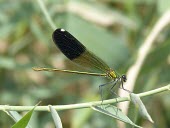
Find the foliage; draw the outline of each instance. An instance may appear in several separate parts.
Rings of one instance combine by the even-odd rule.
[[[98,86],[108,81],[103,78],[99,78],[88,76],[73,75],[61,73],[34,72],[31,68],[35,66],[52,67],[85,71],[74,65],[61,54],[52,41],[51,36],[53,29],[47,21],[38,4],[36,1],[16,1],[13,3],[9,0],[1,0],[0,5],[0,84],[0,101],[1,105],[34,105],[41,100],[43,105],[53,104],[60,105],[94,101],[100,99]],[[93,0],[83,1],[69,0],[71,1],[57,0],[50,1],[44,1],[50,15],[57,28],[63,28],[67,30],[83,43],[87,48],[105,61],[110,67],[114,69],[120,74],[124,74],[135,61],[137,52],[156,22],[170,6],[168,0],[161,1],[149,0],[140,1],[136,0],[132,1],[103,0],[97,1]],[[170,53],[169,25],[157,38],[138,76],[134,91],[136,93],[151,90],[165,85],[170,82]],[[151,124],[140,117],[135,116],[133,104],[130,108],[128,115],[130,119],[137,118],[135,123],[141,126],[152,127],[168,128],[170,120],[170,111],[169,106],[170,102],[168,93],[164,93],[154,96],[145,98],[144,103],[155,123]],[[62,118],[63,128],[70,128],[81,119],[81,127],[92,128],[109,128],[117,125],[116,121],[109,117],[104,116],[101,114],[92,112],[87,109],[81,109],[83,110],[66,111],[59,113]],[[50,113],[39,112],[32,117],[33,127],[54,127]],[[12,126],[14,122],[0,110],[0,126],[4,128]]]

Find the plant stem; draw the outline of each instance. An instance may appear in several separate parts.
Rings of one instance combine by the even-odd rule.
[[[98,101],[85,103],[76,104],[64,105],[53,105],[53,108],[57,110],[62,110],[75,109],[86,108],[90,108],[92,106],[96,106],[101,105],[101,102],[104,106],[104,104],[110,104],[122,102],[126,101],[130,101],[130,97],[128,96],[126,97],[121,97],[113,99],[105,100],[102,102],[102,101]],[[7,111],[27,111],[31,110],[34,106],[14,106],[4,105],[0,105],[0,110]],[[143,97],[148,96],[159,93],[166,91],[170,91],[170,84],[167,84],[169,85],[160,88],[149,91],[142,93],[136,94],[140,97]],[[49,108],[48,104],[47,106],[37,106],[35,109],[35,111],[50,111]]]
[[[54,31],[56,28],[57,28],[53,21],[52,20],[48,12],[46,7],[45,6],[43,2],[43,0],[37,0],[38,3],[41,9],[47,20],[47,21]]]

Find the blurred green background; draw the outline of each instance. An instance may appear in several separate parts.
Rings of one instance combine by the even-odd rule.
[[[0,105],[20,105],[25,106],[30,105],[34,105],[40,101],[42,101],[41,105],[63,105],[94,101],[100,99],[98,87],[101,84],[106,82],[106,79],[96,77],[62,73],[36,72],[31,69],[36,66],[47,67],[54,67],[64,69],[68,69],[84,71],[84,70],[73,65],[55,46],[51,37],[53,30],[48,23],[39,6],[37,1],[26,1],[28,0],[19,1],[1,0],[0,3]],[[105,61],[110,67],[114,69],[120,74],[124,74],[128,69],[136,60],[136,54],[139,48],[157,21],[170,6],[169,0],[142,0],[144,1],[134,0],[123,1],[115,0],[66,0],[49,0],[44,1],[50,15],[57,28],[63,28],[70,32],[90,50]],[[139,74],[135,88],[134,93],[138,93],[147,91],[164,86],[170,82],[170,30],[168,26],[157,38],[151,51]],[[114,119],[88,109],[82,109],[78,110],[68,110],[59,112],[64,128],[114,128],[118,127]],[[154,125],[139,116],[136,120],[136,124],[150,128],[170,128],[170,101],[168,92],[164,92],[153,96],[147,97],[142,99],[155,123]],[[54,128],[54,124],[50,114],[47,112],[35,112],[31,122],[33,128]],[[7,128],[13,125],[14,121],[5,113],[1,110],[0,115],[0,128]],[[131,104],[129,116],[132,120],[135,116],[133,112],[134,108]],[[126,127],[132,127],[128,125]]]

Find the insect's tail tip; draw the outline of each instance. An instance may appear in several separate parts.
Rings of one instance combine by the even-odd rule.
[[[33,67],[31,68],[35,71],[40,71],[42,69],[38,67]]]

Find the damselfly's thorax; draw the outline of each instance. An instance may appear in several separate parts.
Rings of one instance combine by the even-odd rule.
[[[118,79],[123,82],[126,82],[127,79],[126,75],[119,76],[114,70],[110,69],[109,70],[106,74],[107,77],[114,80]]]
[[[116,79],[118,76],[115,71],[114,72],[111,68],[106,72],[106,76],[111,79]]]

